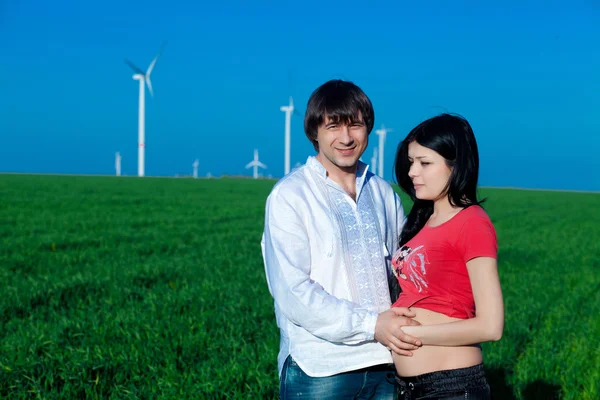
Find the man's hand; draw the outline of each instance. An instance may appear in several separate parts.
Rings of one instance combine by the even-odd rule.
[[[407,356],[412,356],[411,350],[417,349],[423,344],[420,340],[404,333],[400,327],[410,325],[420,325],[420,323],[412,319],[417,314],[404,307],[395,307],[379,314],[376,323],[374,338],[378,341],[397,354]]]

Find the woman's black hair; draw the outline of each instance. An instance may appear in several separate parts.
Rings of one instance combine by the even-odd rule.
[[[422,229],[432,214],[434,201],[417,199],[412,181],[408,174],[411,166],[408,157],[408,147],[410,143],[415,142],[436,152],[442,156],[451,170],[451,174],[444,191],[451,205],[465,208],[474,205],[481,205],[485,200],[477,201],[477,189],[479,166],[478,148],[473,131],[468,121],[461,116],[453,114],[442,114],[424,121],[416,126],[398,146],[394,164],[395,178],[400,187],[414,202],[413,206],[408,215],[399,238],[399,246],[404,245]]]

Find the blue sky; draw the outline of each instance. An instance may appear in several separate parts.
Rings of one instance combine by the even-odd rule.
[[[291,94],[302,113],[312,90],[331,78],[350,79],[362,87],[374,103],[377,127],[383,124],[394,129],[387,137],[385,152],[385,175],[390,180],[396,144],[420,121],[443,111],[460,113],[472,122],[481,152],[481,185],[600,191],[600,5],[596,0],[505,2],[486,5],[476,1],[373,2],[335,1],[270,2],[252,1],[200,2],[114,1],[93,2],[24,0],[0,2],[0,172],[114,174],[114,152],[121,151],[123,175],[137,174],[137,124],[138,86],[123,58],[128,58],[145,70],[164,39],[169,41],[152,75],[155,99],[146,94],[146,175],[191,174],[193,159],[200,158],[199,175],[252,175],[244,167],[258,147],[261,159],[269,168],[263,173],[282,176],[284,115],[279,109]],[[301,117],[292,118],[291,163],[302,162],[314,152],[303,131]],[[378,139],[373,132],[364,160],[369,160]]]

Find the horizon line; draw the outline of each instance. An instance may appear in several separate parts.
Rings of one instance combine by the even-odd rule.
[[[219,175],[221,176],[212,175],[208,178],[206,175],[195,178],[191,175],[145,175],[144,177],[140,177],[136,175],[125,175],[117,176],[113,174],[87,174],[65,173],[23,172],[0,172],[0,175],[31,175],[54,176],[72,176],[95,177],[133,178],[158,178],[164,179],[185,177],[189,177],[193,179],[219,179],[222,177],[230,178],[243,177],[247,177],[244,175]],[[536,191],[575,193],[600,194],[600,190],[596,191],[592,190],[564,189],[532,188],[509,186],[489,186],[478,186],[477,189],[492,189],[513,190]],[[272,180],[276,181],[282,179],[274,177],[270,178],[263,176],[258,179],[267,180]],[[397,186],[397,184],[389,181],[386,182]],[[250,175],[246,179],[254,179]]]

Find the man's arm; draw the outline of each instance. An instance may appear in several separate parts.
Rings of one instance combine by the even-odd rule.
[[[490,341],[496,341],[501,338],[504,324],[504,310],[502,293],[498,275],[496,259],[489,257],[480,257],[469,261],[467,265],[476,307],[476,317],[464,320],[442,324],[402,327],[403,331],[422,340],[423,345],[456,346],[470,345]]]
[[[376,325],[379,333],[378,337],[385,346],[389,344],[384,342],[389,335],[382,333],[396,329],[396,334],[405,339],[409,336],[399,331],[400,325],[409,323],[406,318],[398,316],[381,320],[378,314],[350,301],[338,298],[327,293],[320,284],[310,279],[310,239],[300,216],[297,211],[284,199],[276,194],[268,197],[262,246],[266,273],[270,291],[279,309],[291,322],[299,325],[316,336],[331,342],[354,344],[375,339]],[[399,345],[413,349],[414,345],[399,343]],[[413,343],[416,339],[408,337],[407,341]],[[407,308],[399,312],[408,312]]]

